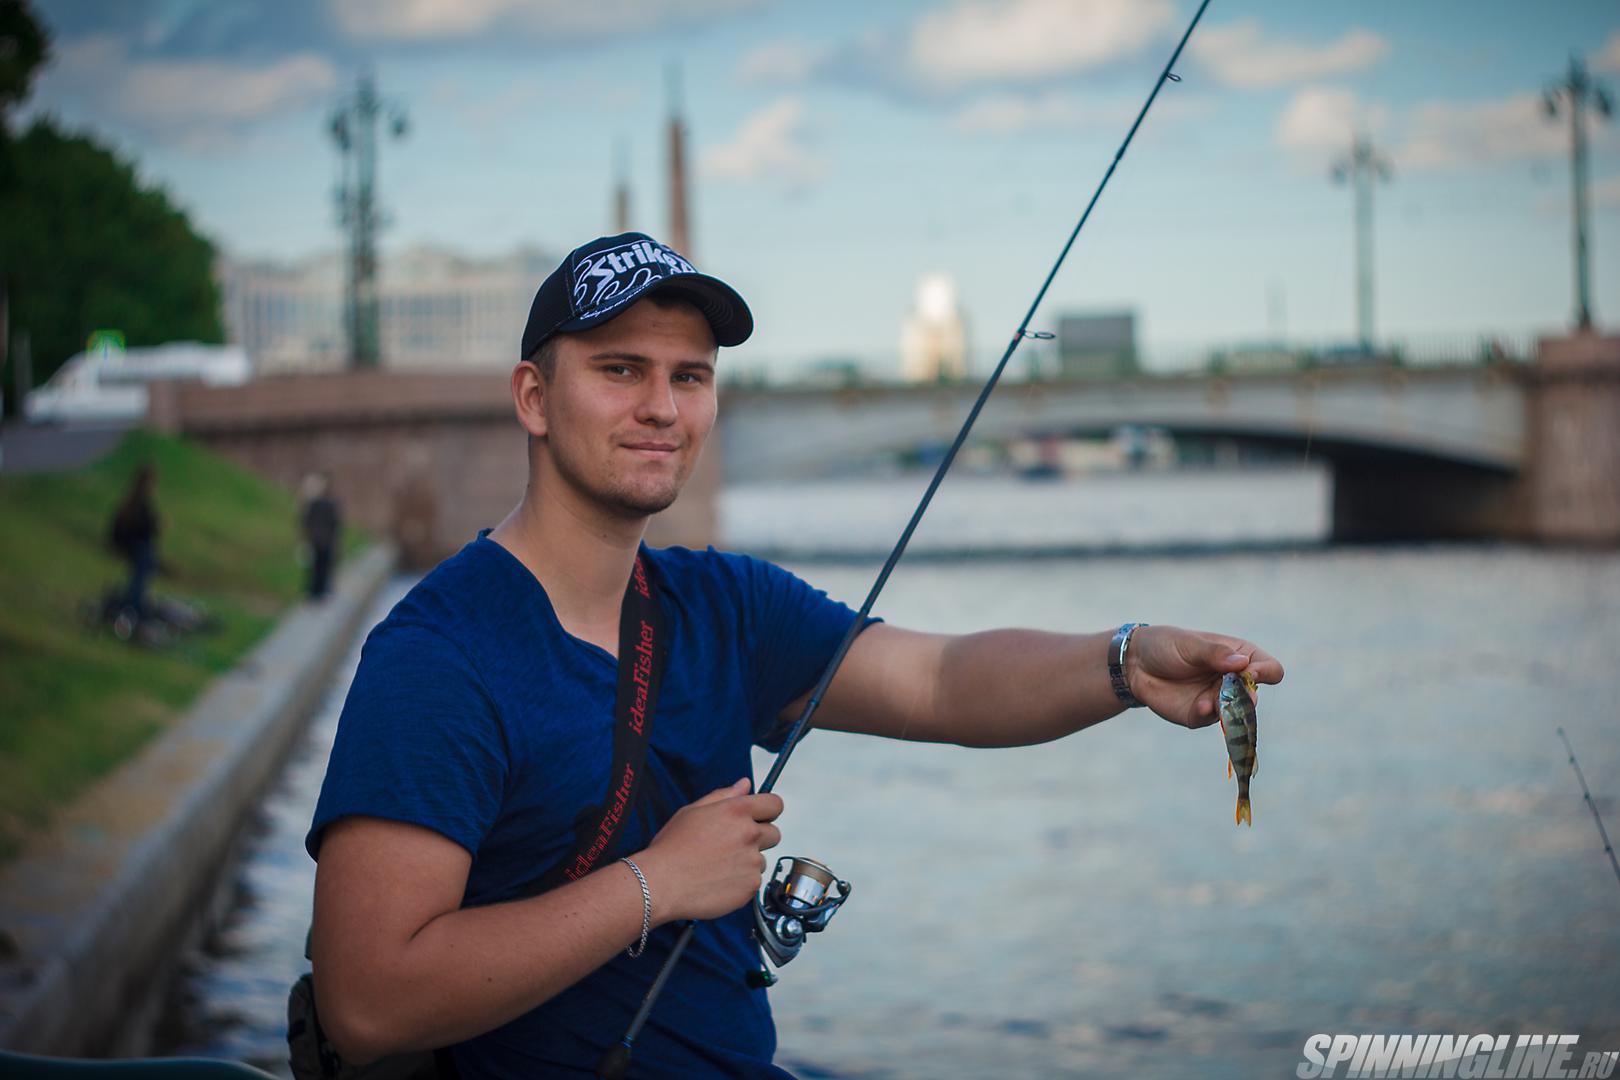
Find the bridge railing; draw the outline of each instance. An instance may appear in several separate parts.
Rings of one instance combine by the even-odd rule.
[[[1201,374],[1275,374],[1326,367],[1385,364],[1425,368],[1467,367],[1533,363],[1540,335],[1533,332],[1460,331],[1393,335],[1376,343],[1370,353],[1342,338],[1300,338],[1214,342],[1205,340],[1157,341],[1139,345],[1136,350],[1138,374],[1143,377]],[[722,369],[723,384],[736,387],[807,387],[834,388],[895,385],[904,381],[898,352],[877,350],[812,357],[749,352],[746,347],[728,354]],[[1009,383],[1078,377],[1118,378],[1118,370],[1076,375],[1065,372],[1058,346],[1050,341],[1025,341],[1002,379]],[[983,347],[969,354],[967,376],[943,381],[976,385],[985,378],[1000,353]]]

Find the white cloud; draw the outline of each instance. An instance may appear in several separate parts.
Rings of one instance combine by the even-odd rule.
[[[1440,170],[1564,156],[1569,153],[1568,121],[1547,118],[1539,94],[1525,94],[1506,99],[1468,104],[1434,102],[1416,106],[1404,127],[1404,136],[1394,153],[1398,163],[1409,169]],[[1597,140],[1604,135],[1595,123],[1589,123],[1589,133]]]
[[[690,23],[755,7],[762,0],[592,0],[582,3],[572,0],[332,0],[338,23],[351,38],[370,41],[420,41],[470,38],[495,33],[517,33],[540,37],[584,37],[625,32],[639,32],[674,23]]]
[[[1223,85],[1244,89],[1262,89],[1361,71],[1377,63],[1389,53],[1387,40],[1367,30],[1352,30],[1327,45],[1316,45],[1265,37],[1257,20],[1247,19],[1228,26],[1207,29],[1194,36],[1189,48]]]
[[[41,80],[71,98],[78,98],[101,113],[161,139],[200,148],[229,146],[253,122],[324,99],[338,80],[331,61],[307,51],[262,64],[208,60],[131,59],[123,42],[97,35],[61,46],[56,61]]]
[[[1277,144],[1287,152],[1297,166],[1309,170],[1324,168],[1330,159],[1348,151],[1353,137],[1357,130],[1376,135],[1388,125],[1388,111],[1380,107],[1363,106],[1350,90],[1336,87],[1311,86],[1296,92],[1281,112],[1276,131]]]
[[[929,9],[898,28],[874,27],[834,43],[815,45],[791,40],[768,43],[743,56],[736,73],[743,82],[788,84],[814,80],[879,91],[912,103],[960,108],[968,96],[1026,86],[1041,92],[1059,81],[1132,56],[1174,28],[1176,0],[954,0]],[[968,105],[970,125],[998,110],[1053,109],[1053,104],[1034,101],[1020,105],[1010,99],[999,103]]]
[[[997,94],[975,100],[955,113],[953,124],[964,132],[1004,134],[1043,129],[1082,129],[1120,124],[1131,107],[1114,102],[1104,103],[1069,92],[1054,91],[1036,95]]]
[[[786,40],[762,44],[744,55],[737,65],[736,74],[741,81],[748,83],[796,83],[805,81],[824,63],[828,55],[828,49],[798,41]]]
[[[787,97],[760,109],[745,119],[728,141],[707,150],[702,157],[702,170],[709,177],[749,182],[766,181],[779,183],[791,191],[802,191],[820,180],[825,173],[825,164],[810,148],[811,141],[803,103],[798,97]]]
[[[1567,221],[1571,213],[1572,198],[1568,186],[1568,175],[1566,171],[1559,176],[1561,182],[1556,193],[1545,194],[1538,200],[1537,210],[1543,217]],[[1595,210],[1609,210],[1620,209],[1620,175],[1593,182],[1589,188],[1589,206]]]
[[[1606,72],[1620,72],[1620,31],[1616,31],[1593,57],[1592,65],[1596,70]]]
[[[976,99],[956,112],[952,121],[957,130],[978,134],[1006,134],[1035,131],[1117,130],[1123,136],[1126,126],[1141,109],[1141,101],[1102,100],[1081,93],[1055,90],[1036,94],[998,93]],[[1207,114],[1214,106],[1207,98],[1161,97],[1153,109],[1153,115],[1160,123],[1177,118]]]
[[[123,106],[129,115],[155,124],[213,120],[236,121],[256,119],[321,97],[335,85],[336,74],[329,60],[305,52],[257,69],[219,62],[140,63],[132,66],[123,84]]]
[[[1536,210],[1546,219],[1570,221],[1570,174],[1561,171],[1558,175],[1558,190],[1547,194],[1536,200]],[[1596,180],[1586,192],[1592,210],[1620,210],[1620,176],[1610,176],[1605,180]]]
[[[451,112],[463,123],[483,135],[491,138],[509,136],[511,123],[517,118],[533,115],[537,106],[556,103],[556,94],[548,92],[538,75],[526,71],[508,80],[500,89],[490,91],[480,87],[476,92],[460,82],[443,77],[429,84],[427,95],[430,102]]]
[[[1458,103],[1438,101],[1423,103],[1394,115],[1386,107],[1361,103],[1348,89],[1314,86],[1298,90],[1278,116],[1276,143],[1304,168],[1319,168],[1348,149],[1354,130],[1369,132],[1399,170],[1413,172],[1454,170],[1565,157],[1569,152],[1568,121],[1547,118],[1539,94],[1526,94],[1481,102]],[[1605,146],[1617,141],[1614,129],[1588,117],[1588,132],[1594,146]]]
[[[1176,16],[1171,0],[960,0],[951,6],[925,13],[911,26],[900,52],[912,78],[923,85],[947,90],[977,83],[1037,81],[1090,69],[1136,52],[1168,28]]]

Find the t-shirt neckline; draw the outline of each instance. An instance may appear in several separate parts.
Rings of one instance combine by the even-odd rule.
[[[543,584],[521,560],[501,543],[490,538],[492,527],[486,527],[479,530],[475,539],[475,545],[493,548],[497,558],[507,565],[510,570],[519,574],[538,595],[545,615],[557,632],[584,652],[606,663],[617,671],[618,660],[613,654],[599,645],[572,634],[561,622]],[[647,550],[644,541],[640,546],[640,554],[645,558]]]

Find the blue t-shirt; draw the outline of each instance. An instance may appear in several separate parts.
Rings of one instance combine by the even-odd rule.
[[[344,706],[306,848],[317,859],[323,827],[346,815],[367,815],[431,827],[472,854],[463,907],[510,900],[567,854],[581,810],[600,805],[608,793],[618,663],[611,654],[564,631],[539,581],[485,531],[419,582],[369,634]],[[678,807],[751,773],[750,745],[779,750],[788,730],[777,714],[814,684],[855,614],[776,565],[732,553],[645,548],[665,611],[670,642],[642,781],[650,795],[623,828],[617,855],[639,851],[657,830],[648,806]],[[765,991],[747,988],[744,976],[761,965],[746,908],[700,926],[636,1043],[634,1073],[641,1075],[787,1076],[771,1065],[776,1036]],[[592,1070],[602,1050],[618,1040],[679,932],[673,923],[656,930],[639,960],[623,954],[539,1008],[452,1050],[463,1078],[530,1077]]]

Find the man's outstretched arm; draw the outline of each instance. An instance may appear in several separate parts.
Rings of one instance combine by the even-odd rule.
[[[1044,742],[1078,731],[1122,711],[1106,670],[1112,630],[1075,635],[1013,629],[958,635],[927,634],[876,623],[857,637],[815,717],[817,727],[920,741],[947,742],[970,746],[1015,746]],[[1191,728],[1214,723],[1216,694],[1223,674],[1251,668],[1261,683],[1280,683],[1284,669],[1272,655],[1243,639],[1164,626],[1146,626],[1135,631],[1126,656],[1126,677],[1135,696],[1161,717]],[[803,698],[785,709],[783,715],[796,720]]]

